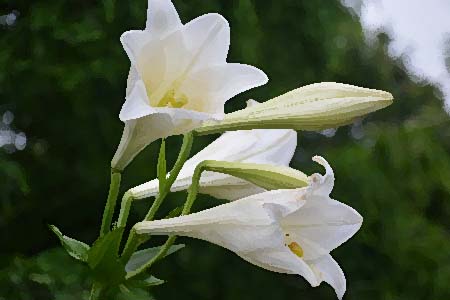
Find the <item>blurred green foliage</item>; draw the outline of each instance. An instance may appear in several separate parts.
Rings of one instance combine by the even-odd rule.
[[[230,101],[225,108],[229,111],[244,107],[246,98],[265,100],[301,85],[322,81],[335,81],[391,91],[396,100],[392,106],[352,125],[341,128],[330,138],[318,133],[299,133],[299,147],[292,166],[309,173],[322,171],[309,160],[315,154],[324,155],[334,167],[337,179],[333,196],[357,209],[365,217],[362,229],[352,240],[333,252],[346,273],[348,284],[347,299],[450,299],[450,155],[450,122],[434,89],[411,81],[400,65],[386,55],[386,36],[379,36],[380,43],[374,47],[366,47],[359,23],[335,1],[326,1],[174,0],[184,22],[206,12],[220,12],[230,21],[232,40],[229,61],[253,64],[266,71],[271,81],[265,86],[243,94]],[[117,1],[7,0],[1,4],[1,15],[14,11],[19,16],[12,26],[0,25],[0,114],[8,110],[15,114],[14,127],[26,133],[28,140],[26,150],[7,153],[0,148],[0,299],[85,299],[89,287],[86,269],[66,255],[47,228],[46,223],[56,224],[67,235],[91,243],[98,234],[101,214],[108,187],[109,163],[123,129],[117,115],[123,102],[129,63],[119,41],[120,34],[126,30],[144,28],[146,0]],[[152,289],[156,299],[278,299],[292,297],[307,299],[334,299],[333,290],[325,284],[313,290],[302,278],[268,272],[247,263],[228,251],[204,242],[182,239],[188,246],[154,268],[155,275],[168,283]],[[140,155],[125,172],[123,190],[156,176],[157,142]],[[179,136],[167,139],[167,161],[173,164],[180,142]],[[136,221],[144,215],[148,203],[142,201],[133,208],[131,219]],[[166,212],[182,201],[184,192],[172,194]],[[196,209],[217,204],[218,200],[200,197]],[[215,137],[207,137],[196,140],[195,152],[207,144]]]

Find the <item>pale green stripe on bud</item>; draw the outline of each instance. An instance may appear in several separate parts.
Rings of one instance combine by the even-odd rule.
[[[393,101],[393,96],[388,92],[332,82],[323,82],[302,87],[262,103],[256,104],[241,110],[226,115],[222,121],[208,121],[195,131],[201,135],[233,130],[242,130],[262,128],[267,129],[283,129],[306,130],[314,131],[337,127],[351,123],[357,118],[390,105]]]
[[[288,167],[263,164],[232,162],[207,160],[201,163],[201,169],[204,171],[210,171],[227,174],[236,177],[243,179],[267,190],[282,189],[291,189],[304,187],[308,185],[308,176],[299,171]]]

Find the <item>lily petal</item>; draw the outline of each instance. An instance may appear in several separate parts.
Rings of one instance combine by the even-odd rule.
[[[150,32],[143,30],[131,30],[125,32],[121,35],[120,40],[125,51],[132,65],[138,65],[137,61],[140,53],[141,53],[143,48],[155,38]]]
[[[136,80],[134,77],[130,78],[132,76],[136,76],[136,74],[132,73],[134,68],[130,71],[129,80],[134,80],[134,87],[126,99],[119,114],[119,119],[124,122],[130,120],[137,119],[146,116],[155,112],[153,108],[148,105],[148,99],[145,86],[142,80]]]
[[[239,94],[250,89],[266,84],[268,82],[268,78],[264,72],[257,68],[249,65],[234,63],[226,63],[228,64],[214,65],[189,74],[179,89],[190,98],[195,100],[188,108],[195,110],[203,109],[205,112],[224,115],[224,105],[226,101]]]
[[[321,282],[317,280],[317,276],[309,265],[303,260],[299,258],[285,247],[282,247],[277,249],[271,249],[263,251],[257,251],[248,255],[239,255],[244,259],[251,263],[267,270],[279,273],[294,274],[302,276],[314,287],[318,286]]]
[[[193,71],[206,67],[212,64],[222,64],[226,62],[228,52],[230,43],[230,28],[227,20],[219,14],[210,13],[201,16],[184,25],[183,30],[186,38],[187,46],[191,54],[192,60],[191,66]]]
[[[319,282],[323,280],[333,287],[339,299],[342,299],[344,294],[346,290],[346,279],[344,274],[342,270],[336,261],[329,254],[313,261],[309,261],[308,264],[310,264],[316,275],[320,281]]]
[[[318,156],[313,156],[312,160],[320,164],[325,168],[326,174],[322,175],[317,173],[310,176],[311,184],[311,188],[315,195],[329,196],[334,186],[334,174],[333,170],[326,160],[322,157]]]
[[[305,259],[313,259],[318,257],[325,253],[328,253],[342,244],[349,239],[358,231],[362,224],[363,218],[356,210],[344,204],[332,199],[315,199],[313,198],[304,205],[302,209],[286,217],[283,221],[283,228],[294,237],[302,241],[310,250],[304,248]]]
[[[170,32],[182,26],[179,16],[171,0],[148,0],[147,18],[146,25],[146,30],[149,30],[156,35],[161,36]]]

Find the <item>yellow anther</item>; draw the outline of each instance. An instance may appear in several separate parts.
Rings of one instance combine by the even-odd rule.
[[[295,242],[293,242],[288,245],[288,246],[291,251],[296,255],[301,258],[304,254],[303,250],[299,244]]]

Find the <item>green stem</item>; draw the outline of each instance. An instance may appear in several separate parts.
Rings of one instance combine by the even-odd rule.
[[[192,183],[188,191],[188,195],[182,211],[181,215],[185,215],[189,214],[192,207],[197,197],[200,182],[201,174],[203,171],[205,166],[205,162],[201,162],[195,169],[192,179]],[[158,261],[165,256],[167,252],[176,240],[177,236],[170,236],[160,250],[157,255],[150,260],[139,268],[139,269],[127,276],[127,280],[128,279],[137,275],[141,273],[151,267],[154,263]],[[133,227],[132,233],[139,237]]]
[[[99,300],[101,299],[102,287],[98,282],[94,282],[92,286],[90,295],[89,300]]]
[[[115,170],[111,170],[111,181],[107,200],[103,214],[102,223],[100,232],[100,236],[104,235],[110,231],[111,224],[114,212],[119,191],[121,179],[121,173]]]
[[[160,191],[148,212],[144,220],[147,221],[153,220],[157,212],[171,188],[183,166],[190,154],[194,137],[192,132],[191,132],[184,135],[183,142],[180,152],[176,161],[172,169],[165,185],[164,186],[164,190]],[[132,229],[129,236],[124,249],[122,253],[121,260],[124,263],[126,263],[137,249],[140,244],[141,244],[142,240],[136,233],[134,229]]]
[[[156,256],[155,256],[146,263],[140,267],[140,268],[126,276],[126,279],[129,279],[141,273],[149,268],[156,262],[163,258],[167,253],[175,241],[177,237],[175,236],[170,236],[157,254]]]
[[[193,174],[192,181],[191,185],[188,190],[188,194],[187,199],[184,205],[181,215],[185,215],[189,214],[192,207],[197,197],[198,192],[200,183],[201,174],[204,170],[205,164],[204,162],[200,162],[196,167]]]
[[[128,190],[123,196],[119,215],[117,223],[117,227],[119,228],[121,227],[125,227],[126,225],[132,203],[134,199],[132,195]]]

